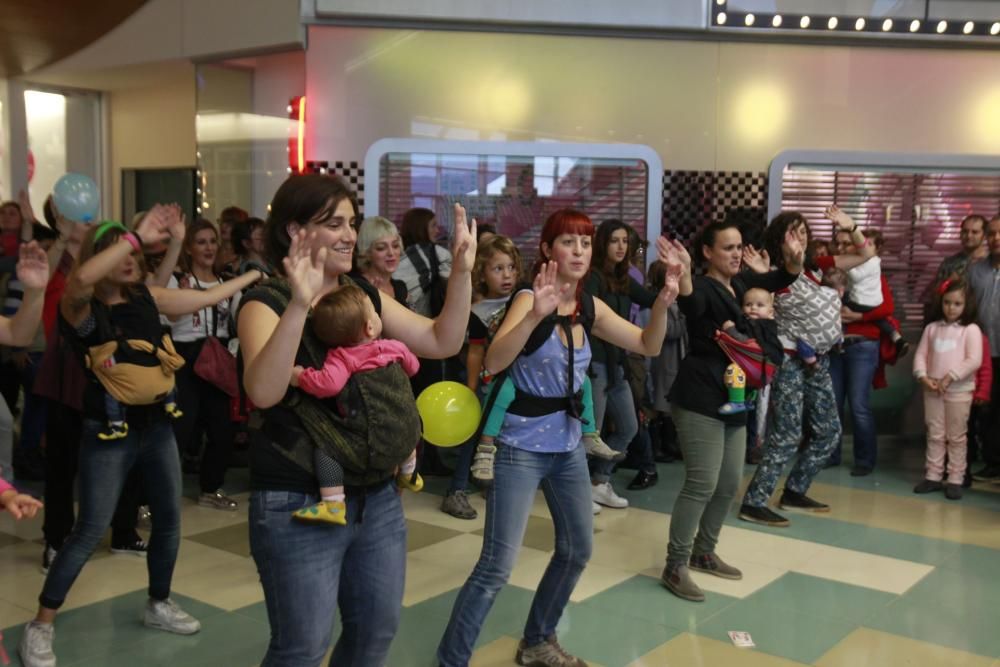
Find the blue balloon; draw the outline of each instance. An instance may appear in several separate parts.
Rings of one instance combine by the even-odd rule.
[[[53,202],[61,215],[70,220],[83,223],[90,223],[96,219],[100,209],[100,198],[97,186],[93,180],[85,175],[74,173],[67,173],[58,180],[53,189]]]

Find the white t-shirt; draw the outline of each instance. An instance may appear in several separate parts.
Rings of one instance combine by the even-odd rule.
[[[861,306],[869,308],[874,308],[881,305],[883,301],[881,279],[881,261],[878,256],[874,256],[861,264],[847,271],[849,279],[848,300]]]
[[[215,334],[218,338],[225,339],[230,338],[230,321],[239,308],[240,293],[230,298],[220,301],[215,308],[209,307],[188,315],[184,315],[168,322],[172,331],[171,336],[175,342],[191,342],[203,339],[213,334],[214,318],[218,315],[218,324]],[[211,282],[199,281],[190,274],[183,274],[179,282],[175,273],[169,280],[166,288],[173,289],[199,289],[204,290],[222,284],[223,280],[218,279]]]

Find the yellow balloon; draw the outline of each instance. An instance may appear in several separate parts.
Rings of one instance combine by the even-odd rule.
[[[433,384],[424,389],[416,399],[417,408],[423,423],[423,437],[427,442],[440,447],[454,447],[462,444],[474,435],[478,427],[481,414],[480,403],[474,392],[465,385],[454,381],[442,381]]]

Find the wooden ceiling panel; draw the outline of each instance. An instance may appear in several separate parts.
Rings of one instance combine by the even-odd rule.
[[[0,77],[11,77],[28,73],[66,57],[86,46],[111,30],[142,6],[146,0],[101,0],[88,2],[72,0],[0,0]]]

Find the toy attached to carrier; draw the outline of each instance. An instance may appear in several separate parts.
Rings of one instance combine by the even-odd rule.
[[[740,340],[723,331],[717,331],[714,338],[731,362],[724,375],[724,383],[727,389],[729,401],[719,408],[719,413],[724,415],[740,413],[752,408],[756,397],[756,391],[768,385],[773,378],[777,368],[757,341],[752,338],[745,341]],[[751,391],[749,397],[746,391],[748,387]]]

